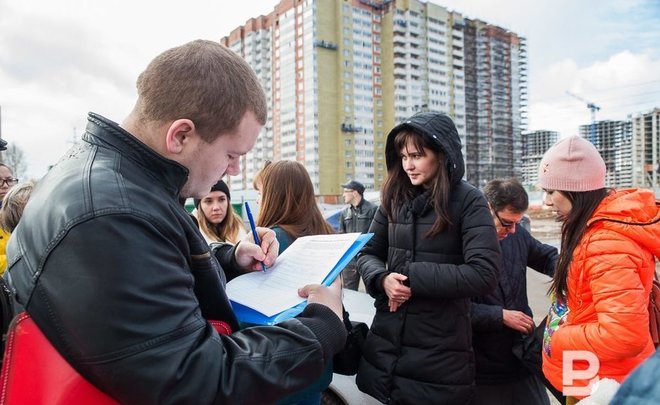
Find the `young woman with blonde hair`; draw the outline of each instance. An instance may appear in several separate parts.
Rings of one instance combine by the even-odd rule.
[[[203,235],[208,243],[219,242],[227,242],[235,245],[246,233],[243,223],[241,219],[231,206],[230,193],[228,186],[224,181],[220,180],[212,188],[208,195],[201,199],[195,199],[195,205],[197,209],[196,217]]]

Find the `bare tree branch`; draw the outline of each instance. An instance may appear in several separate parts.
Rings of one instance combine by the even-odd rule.
[[[1,152],[2,162],[11,168],[13,172],[15,177],[21,179],[25,173],[27,169],[27,165],[24,153],[22,149],[11,142],[8,146],[6,151]]]

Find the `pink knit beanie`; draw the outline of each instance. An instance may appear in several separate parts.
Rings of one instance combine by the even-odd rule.
[[[591,142],[579,136],[572,136],[560,140],[546,151],[541,161],[539,172],[539,182],[541,187],[548,190],[572,191],[579,192],[597,190],[605,187],[606,166],[598,151]]]

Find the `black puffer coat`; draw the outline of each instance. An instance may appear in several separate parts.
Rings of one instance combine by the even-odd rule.
[[[474,380],[474,359],[471,342],[470,297],[486,294],[497,284],[500,250],[493,222],[485,200],[480,191],[461,180],[464,170],[459,137],[453,124],[446,116],[435,113],[422,113],[394,128],[388,137],[386,154],[389,171],[400,162],[392,140],[403,129],[411,129],[430,137],[446,155],[453,185],[450,198],[450,214],[453,225],[430,239],[423,238],[436,219],[436,214],[430,203],[429,192],[420,188],[416,197],[394,211],[393,220],[389,221],[383,209],[379,209],[370,229],[374,236],[360,254],[358,266],[368,291],[375,299],[376,311],[357,378],[358,387],[384,403],[435,404],[463,404],[472,401]],[[395,312],[389,312],[388,299],[382,287],[382,280],[390,271],[407,275],[413,296]]]

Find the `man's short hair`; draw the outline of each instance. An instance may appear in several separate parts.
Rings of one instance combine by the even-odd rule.
[[[205,141],[211,142],[221,134],[236,130],[247,111],[252,111],[260,124],[265,125],[267,117],[267,107],[264,91],[255,73],[244,59],[219,43],[207,40],[197,40],[165,51],[152,60],[145,70],[137,79],[138,100],[137,105],[141,121],[163,122],[185,118],[193,121],[199,133]]]
[[[357,181],[353,180],[345,184],[342,184],[341,187],[348,189],[357,191],[360,195],[363,195],[365,188],[363,184]]]
[[[498,212],[508,207],[513,211],[517,213],[524,213],[528,208],[529,202],[527,192],[518,180],[514,178],[507,178],[505,179],[494,179],[488,182],[484,188],[483,192],[492,209],[496,212]]]

